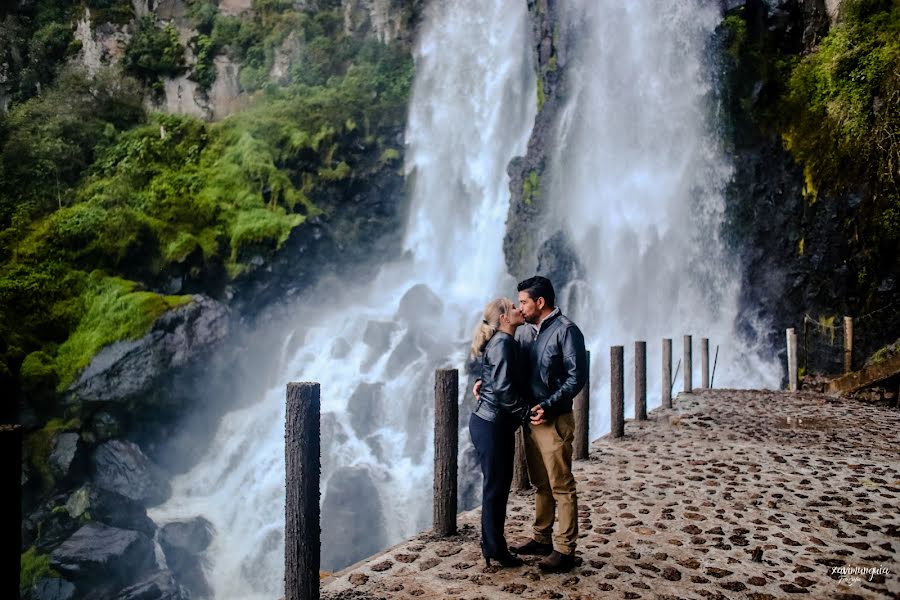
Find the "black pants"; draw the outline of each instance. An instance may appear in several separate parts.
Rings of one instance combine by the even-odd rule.
[[[501,421],[489,422],[472,413],[469,423],[470,435],[478,457],[483,475],[482,522],[482,554],[487,557],[505,557],[509,552],[504,535],[507,503],[513,476],[516,424]]]

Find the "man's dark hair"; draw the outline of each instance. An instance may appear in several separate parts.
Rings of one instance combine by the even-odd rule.
[[[517,291],[522,292],[526,292],[533,301],[540,297],[543,297],[547,306],[551,308],[555,307],[555,292],[551,281],[545,277],[539,276],[535,276],[519,282],[517,286]]]

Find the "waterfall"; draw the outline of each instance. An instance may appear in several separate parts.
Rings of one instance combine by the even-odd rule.
[[[558,116],[547,181],[551,218],[548,234],[563,230],[582,264],[578,279],[561,291],[559,305],[581,326],[592,354],[592,438],[609,431],[609,346],[626,346],[626,416],[633,416],[633,341],[647,340],[649,409],[660,403],[661,338],[673,338],[673,362],[681,358],[682,334],[693,334],[694,387],[699,387],[700,337],[710,338],[712,364],[717,344],[719,348],[715,387],[778,387],[781,369],[760,359],[760,349],[736,331],[740,274],[738,265],[730,264],[720,234],[724,216],[724,192],[732,171],[721,149],[710,105],[712,82],[705,49],[721,16],[719,4],[701,1],[636,3],[607,0],[583,0],[566,4],[562,21],[571,39],[565,102]],[[674,393],[681,390],[680,375]]]
[[[150,513],[157,522],[202,515],[212,522],[217,534],[208,552],[207,575],[217,600],[277,598],[283,591],[284,456],[284,385],[292,380],[321,382],[322,413],[322,459],[323,569],[338,569],[426,528],[430,523],[432,459],[433,375],[435,367],[464,365],[470,334],[486,301],[502,292],[513,297],[514,285],[505,277],[502,244],[508,201],[507,163],[523,153],[534,118],[535,88],[527,5],[520,0],[460,0],[452,3],[435,2],[427,9],[415,53],[416,72],[407,127],[406,171],[412,182],[404,259],[383,266],[370,285],[347,283],[341,296],[307,300],[287,311],[297,316],[282,325],[270,376],[260,376],[254,397],[240,401],[242,407],[224,416],[207,453],[192,470],[175,478],[172,499]]]

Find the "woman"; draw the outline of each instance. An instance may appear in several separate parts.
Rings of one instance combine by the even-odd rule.
[[[482,550],[486,565],[491,567],[491,560],[496,560],[503,568],[522,565],[522,560],[509,552],[504,535],[507,502],[513,474],[516,429],[523,423],[528,404],[520,398],[516,379],[522,375],[517,361],[518,345],[514,338],[516,328],[526,321],[510,299],[498,298],[488,303],[484,310],[482,322],[475,329],[472,346],[473,355],[481,358],[481,387],[477,407],[470,417],[469,430],[483,473],[482,526]]]

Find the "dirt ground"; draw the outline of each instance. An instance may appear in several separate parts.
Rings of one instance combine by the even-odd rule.
[[[900,598],[900,410],[839,399],[816,393],[732,390],[706,390],[678,396],[673,409],[652,411],[648,422],[627,421],[625,439],[602,438],[592,444],[589,460],[576,462],[575,475],[578,486],[581,566],[566,574],[543,574],[536,566],[537,558],[528,558],[525,566],[511,569],[484,568],[479,545],[479,509],[459,515],[459,535],[440,540],[428,531],[322,581],[322,599],[419,598],[501,599],[508,598],[569,599],[626,598],[689,599],[775,598],[856,599]],[[512,494],[506,530],[510,543],[529,537],[534,499],[532,493]]]

